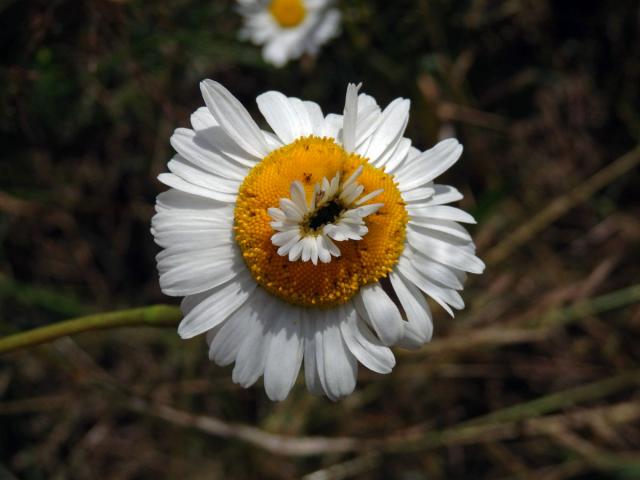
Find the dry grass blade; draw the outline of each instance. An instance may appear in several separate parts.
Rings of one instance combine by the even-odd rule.
[[[172,424],[184,427],[197,429],[205,433],[219,437],[236,439],[278,455],[293,456],[304,456],[352,451],[356,450],[360,447],[358,440],[354,438],[326,437],[290,437],[270,433],[248,425],[234,424],[228,423],[210,416],[197,415],[165,405],[158,405],[150,404],[141,399],[135,398],[128,402],[127,407],[135,411],[162,419]]]
[[[205,433],[219,437],[236,439],[278,455],[291,456],[309,456],[370,450],[391,453],[399,453],[436,448],[442,446],[460,445],[516,437],[520,431],[519,422],[535,419],[544,423],[543,415],[584,402],[604,398],[640,382],[640,371],[631,371],[607,379],[549,395],[485,415],[442,430],[425,431],[422,427],[406,429],[407,433],[399,432],[378,438],[332,437],[305,437],[287,436],[271,433],[248,425],[228,423],[210,416],[194,414],[165,405],[153,404],[138,398],[132,398],[125,404],[128,409],[164,420],[174,425],[197,429]],[[614,419],[627,419],[640,414],[640,409],[627,406],[614,410]],[[533,422],[530,432],[539,433]],[[584,418],[584,414],[576,414],[576,418]]]

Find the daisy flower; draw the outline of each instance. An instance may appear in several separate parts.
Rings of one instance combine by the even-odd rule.
[[[206,333],[210,359],[223,366],[234,363],[232,380],[247,388],[263,376],[266,393],[273,400],[285,399],[294,384],[302,364],[308,389],[335,400],[354,391],[359,363],[376,373],[389,373],[396,364],[390,345],[418,348],[432,336],[432,315],[424,293],[450,313],[465,306],[460,295],[466,272],[481,273],[485,265],[475,256],[473,240],[459,222],[474,223],[472,216],[448,204],[463,198],[455,188],[433,182],[461,156],[462,147],[455,139],[444,140],[428,151],[419,152],[403,134],[409,118],[409,100],[398,98],[382,110],[371,96],[358,94],[359,86],[348,85],[343,115],[323,113],[318,104],[270,91],[257,97],[257,105],[273,132],[260,129],[240,102],[220,84],[207,79],[200,84],[206,107],[199,108],[191,117],[192,129],[178,128],[170,140],[177,153],[158,179],[171,188],[158,196],[151,229],[157,244],[164,249],[157,257],[161,289],[168,295],[185,296],[181,305],[184,315],[177,332],[185,339]]]
[[[264,60],[278,67],[284,66],[288,60],[300,58],[304,53],[315,55],[323,44],[338,35],[340,27],[340,12],[334,8],[329,8],[331,0],[238,0],[240,13],[244,19],[244,26],[240,33],[241,39],[248,39],[257,45],[264,45],[262,52]]]

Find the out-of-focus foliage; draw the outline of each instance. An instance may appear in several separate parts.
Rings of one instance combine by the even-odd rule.
[[[260,388],[244,390],[232,385],[229,370],[208,363],[204,341],[181,342],[173,331],[139,329],[89,334],[0,359],[0,473],[26,479],[251,478],[295,478],[317,470],[337,475],[332,466],[341,463],[348,477],[417,479],[484,478],[586,479],[639,477],[640,407],[632,407],[638,384],[623,375],[639,371],[640,312],[636,303],[626,308],[583,313],[567,322],[557,317],[573,303],[593,307],[595,297],[627,287],[640,279],[638,168],[614,178],[567,213],[535,229],[504,257],[505,239],[555,199],[562,197],[638,144],[640,137],[640,7],[636,1],[469,0],[345,1],[340,3],[344,19],[342,36],[324,47],[319,55],[276,71],[262,62],[258,48],[235,40],[239,22],[231,1],[4,0],[0,8],[0,335],[87,312],[171,301],[159,293],[153,257],[157,251],[148,232],[154,196],[164,188],[154,180],[172,154],[168,141],[173,128],[188,126],[189,114],[201,104],[198,81],[212,77],[227,86],[259,118],[254,96],[270,89],[319,102],[327,113],[341,111],[347,81],[364,81],[363,89],[384,104],[400,95],[413,100],[408,135],[423,150],[443,136],[456,135],[465,146],[464,158],[445,178],[465,193],[464,205],[480,222],[474,233],[482,256],[490,260],[485,276],[469,279],[468,308],[452,321],[436,307],[435,341],[419,353],[400,354],[395,372],[385,377],[362,371],[357,393],[338,404],[310,396],[301,385],[283,404],[269,403]],[[223,439],[186,426],[175,411],[158,413],[163,406],[291,436],[354,437],[369,449],[297,458],[266,452],[243,441]],[[521,404],[521,416],[461,438],[447,433],[467,420]],[[538,410],[526,402],[595,382],[592,395]],[[367,444],[370,439],[406,438],[425,434],[437,439],[406,451]],[[621,377],[613,387],[597,382]],[[152,404],[146,416],[140,402]]]

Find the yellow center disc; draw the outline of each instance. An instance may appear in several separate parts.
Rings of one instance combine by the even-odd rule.
[[[284,28],[290,28],[299,25],[304,19],[306,14],[306,10],[302,0],[272,0],[269,6],[269,10],[271,14],[280,26]]]
[[[246,263],[254,278],[265,289],[289,303],[305,306],[328,307],[344,303],[353,297],[362,286],[378,281],[392,270],[404,248],[405,231],[408,218],[404,203],[391,175],[371,165],[359,155],[348,153],[331,139],[309,136],[298,140],[272,152],[250,171],[240,188],[235,209],[235,237]],[[341,253],[341,257],[332,257],[331,262],[315,265],[311,262],[289,261],[287,256],[280,256],[271,240],[274,230],[270,224],[272,220],[266,210],[271,207],[278,207],[280,198],[289,198],[291,183],[297,179],[304,184],[308,201],[315,185],[324,178],[331,179],[340,171],[342,179],[347,179],[362,164],[363,170],[357,182],[364,186],[364,194],[380,189],[385,191],[369,202],[385,204],[375,213],[364,218],[369,231],[361,240],[335,242]]]

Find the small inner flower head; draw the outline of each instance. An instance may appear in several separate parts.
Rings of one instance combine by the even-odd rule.
[[[256,281],[270,292],[292,304],[327,307],[345,303],[363,286],[385,277],[395,265],[404,247],[405,231],[408,218],[404,203],[392,176],[373,166],[357,154],[348,153],[331,139],[311,136],[299,139],[269,154],[248,174],[240,188],[235,210],[235,237],[248,267]]]
[[[332,256],[340,257],[340,249],[331,241],[361,240],[368,231],[364,218],[378,211],[384,204],[380,203],[364,205],[362,204],[383,193],[382,188],[359,198],[365,188],[356,182],[363,170],[362,164],[350,176],[345,182],[341,183],[339,171],[329,183],[326,177],[314,187],[310,202],[306,202],[306,193],[302,183],[296,179],[291,186],[291,198],[280,198],[280,208],[269,208],[268,212],[272,219],[271,225],[277,232],[271,238],[273,244],[279,247],[277,253],[283,256],[287,254],[289,261],[311,261],[315,265],[320,261],[324,263],[330,262]]]
[[[303,0],[271,0],[269,7],[269,11],[279,25],[284,28],[291,28],[301,24],[306,15],[306,9]]]

